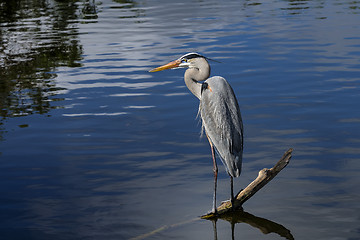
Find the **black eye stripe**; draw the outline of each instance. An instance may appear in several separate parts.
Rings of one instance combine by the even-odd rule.
[[[183,59],[190,60],[188,59],[203,57],[203,56],[197,53],[189,53],[185,55],[180,58]]]

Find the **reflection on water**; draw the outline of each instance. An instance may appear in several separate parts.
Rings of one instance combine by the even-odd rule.
[[[15,0],[15,1],[3,1],[0,6],[1,17],[0,40],[0,59],[1,97],[0,101],[1,105],[1,115],[3,119],[11,117],[24,116],[35,113],[44,114],[55,108],[50,102],[63,100],[56,97],[56,93],[60,89],[53,80],[56,76],[55,69],[59,66],[77,67],[81,65],[77,62],[81,59],[82,50],[77,37],[78,32],[77,27],[74,23],[78,17],[78,6],[75,1],[53,1],[49,2],[44,0],[32,1],[27,1]]]
[[[356,1],[283,1],[277,0],[221,1],[186,1],[36,0],[14,0],[0,2],[0,103],[1,107],[0,134],[0,192],[0,235],[10,239],[129,239],[151,232],[169,223],[176,223],[165,230],[154,234],[148,239],[229,239],[233,238],[256,239],[359,239],[359,197],[359,126],[360,112],[356,111],[359,98],[360,3]],[[208,211],[212,200],[212,167],[208,143],[199,137],[200,125],[196,119],[198,102],[184,86],[182,69],[152,75],[147,72],[152,68],[190,51],[197,51],[222,63],[212,62],[212,75],[222,75],[231,83],[239,101],[245,126],[245,150],[242,176],[234,183],[239,190],[251,181],[262,168],[272,166],[287,148],[294,148],[293,160],[288,167],[244,206],[249,213],[216,222],[216,233],[211,222],[203,220],[182,224]],[[228,178],[220,168],[218,197],[223,201],[228,195]]]
[[[236,211],[227,213],[220,218],[207,219],[212,222],[214,236],[214,240],[218,240],[218,236],[217,221],[222,220],[230,223],[231,235],[231,239],[236,239],[235,234],[235,230],[236,224],[244,223],[250,225],[250,226],[259,230],[264,234],[275,233],[282,237],[286,239],[293,240],[294,238],[290,231],[280,224],[274,222],[267,219],[258,217],[251,214],[242,210],[238,210]],[[172,228],[177,228],[181,226],[189,224],[193,224],[197,221],[201,220],[198,218],[197,218],[170,225],[164,225],[159,228],[147,233],[131,238],[131,240],[138,240],[147,239],[162,232],[163,231],[167,231]]]
[[[236,239],[235,235],[235,231],[236,224],[244,223],[248,224],[253,227],[258,229],[264,234],[275,233],[284,238],[289,240],[293,240],[294,238],[290,232],[290,231],[280,224],[274,222],[267,219],[258,217],[244,211],[240,210],[235,212],[228,213],[219,219],[229,222],[231,227],[231,235],[233,240]],[[212,219],[214,232],[214,239],[216,240],[218,239],[217,230],[217,223],[218,219]]]

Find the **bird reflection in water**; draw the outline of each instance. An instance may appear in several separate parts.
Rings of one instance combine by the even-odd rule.
[[[251,226],[260,230],[264,234],[275,233],[284,238],[290,240],[294,240],[294,238],[290,231],[282,225],[274,222],[267,219],[255,216],[241,209],[222,214],[220,217],[215,217],[207,220],[212,221],[213,226],[214,240],[218,240],[217,223],[218,219],[222,220],[227,221],[231,224],[231,235],[233,240],[235,239],[235,225],[241,223],[245,223]],[[140,240],[147,239],[162,232],[167,231],[171,229],[175,229],[190,224],[192,224],[197,221],[201,221],[204,219],[198,218],[188,220],[170,225],[165,225],[152,231],[135,237],[129,240]]]
[[[258,229],[264,234],[275,233],[286,239],[290,240],[294,240],[294,238],[290,231],[282,225],[274,222],[267,219],[255,216],[249,213],[242,210],[237,210],[222,215],[218,217],[210,219],[208,220],[212,221],[214,234],[214,240],[218,240],[217,229],[217,223],[218,219],[228,221],[231,225],[231,235],[233,240],[235,239],[235,225],[240,223],[244,223],[248,224],[253,227]]]

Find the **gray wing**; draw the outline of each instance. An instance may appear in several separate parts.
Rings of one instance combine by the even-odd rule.
[[[200,101],[200,109],[199,109],[202,120],[203,127],[207,135],[219,154],[228,174],[234,177],[238,177],[241,172],[243,145],[243,126],[240,111],[236,97],[230,85],[224,78],[216,76],[208,79],[203,84]]]

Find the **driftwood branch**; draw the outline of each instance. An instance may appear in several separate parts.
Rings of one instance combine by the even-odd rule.
[[[230,201],[224,202],[217,208],[217,216],[213,213],[208,213],[200,218],[208,219],[213,218],[233,210],[237,209],[241,209],[243,204],[255,194],[259,190],[263,187],[275,177],[282,169],[286,167],[290,160],[293,149],[291,148],[285,152],[281,159],[275,164],[275,166],[270,169],[265,168],[260,171],[257,178],[252,182],[244,189],[239,192],[236,197],[234,202],[234,206],[232,209],[232,205]]]

